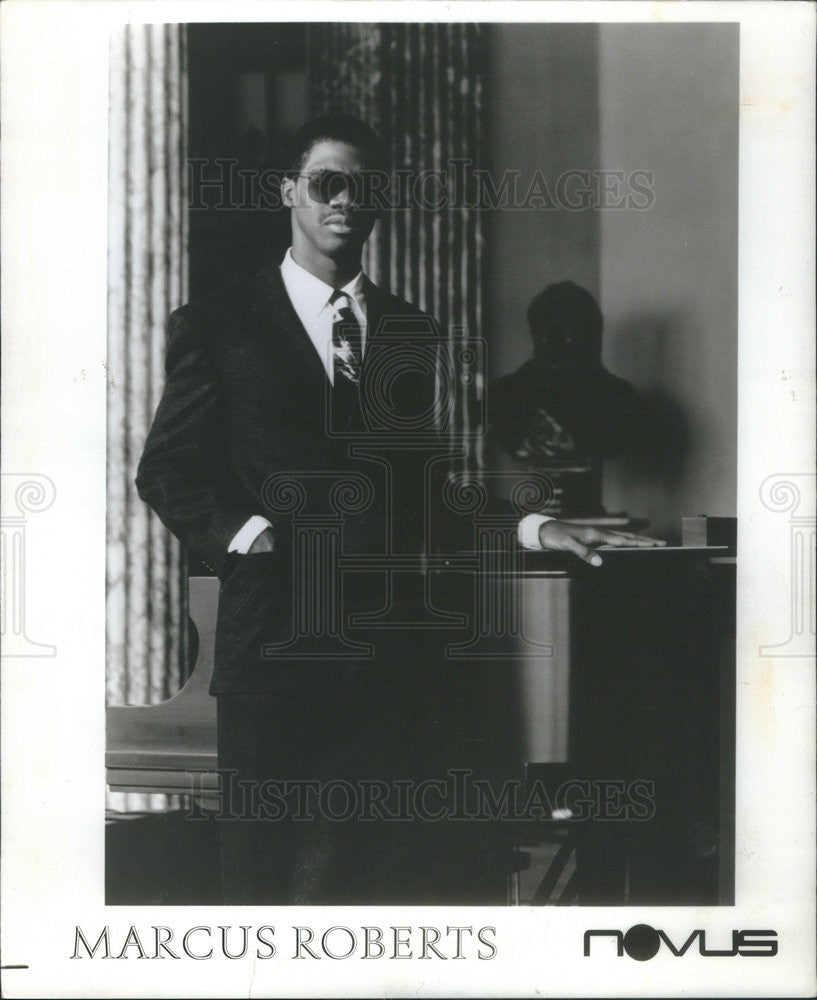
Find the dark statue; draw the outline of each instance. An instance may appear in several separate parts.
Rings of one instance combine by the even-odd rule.
[[[527,315],[535,355],[516,371],[493,382],[488,395],[489,417],[494,437],[507,454],[529,468],[547,471],[557,485],[552,508],[554,512],[585,516],[605,513],[601,505],[601,460],[616,457],[632,444],[644,426],[644,404],[631,384],[611,374],[601,363],[603,319],[597,302],[589,292],[569,280],[548,286],[531,301]]]

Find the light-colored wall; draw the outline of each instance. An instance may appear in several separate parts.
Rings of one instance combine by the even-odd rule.
[[[608,509],[647,517],[656,533],[677,533],[682,515],[701,513],[728,515],[735,513],[736,469],[738,34],[733,25],[505,25],[493,26],[488,131],[493,172],[518,168],[526,177],[541,168],[550,181],[567,169],[653,171],[655,199],[649,210],[596,209],[493,213],[488,223],[487,260],[492,376],[511,371],[531,355],[524,313],[532,296],[550,282],[570,278],[597,295],[605,317],[605,365],[647,394],[658,415],[650,430],[665,428],[661,441],[634,458],[606,463],[604,500]]]
[[[490,169],[498,184],[504,170],[520,171],[520,190],[524,191],[540,169],[551,191],[562,173],[572,169],[593,169],[598,162],[597,75],[597,26],[586,25],[498,24],[491,28],[491,63],[488,89],[487,124]],[[489,283],[489,321],[485,333],[490,342],[493,373],[503,374],[514,369],[531,355],[525,312],[531,299],[549,283],[570,278],[597,294],[599,281],[598,252],[598,215],[595,211],[535,210],[525,211],[497,210],[486,219],[486,272]]]
[[[658,532],[676,530],[683,514],[735,515],[736,503],[737,361],[738,81],[738,33],[735,25],[675,25],[604,25],[599,28],[599,111],[601,168],[653,171],[655,202],[649,210],[601,212],[599,255],[601,304],[605,318],[605,364],[650,394],[678,433],[669,433],[664,461],[650,469],[646,460],[608,463],[605,475],[605,503],[609,510],[619,508],[648,517]],[[684,435],[689,440],[686,454],[670,454],[682,448]]]

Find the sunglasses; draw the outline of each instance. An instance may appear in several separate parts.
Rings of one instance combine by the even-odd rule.
[[[364,199],[365,185],[364,174],[360,173],[352,174],[334,170],[325,169],[307,173],[300,173],[295,176],[308,178],[308,184],[307,188],[310,199],[327,205],[340,197],[345,197],[350,203],[362,205]]]

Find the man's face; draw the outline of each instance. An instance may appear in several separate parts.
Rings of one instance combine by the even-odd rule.
[[[299,247],[302,253],[309,255],[316,254],[334,260],[348,259],[359,254],[374,225],[376,212],[364,209],[356,202],[355,193],[361,192],[364,186],[359,182],[348,187],[331,183],[321,184],[321,180],[335,172],[354,176],[366,169],[365,151],[344,142],[335,140],[322,140],[311,148],[300,172],[301,176],[285,180],[282,188],[284,204],[290,207],[293,235],[293,248]]]

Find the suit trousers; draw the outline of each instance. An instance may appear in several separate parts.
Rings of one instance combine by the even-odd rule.
[[[283,692],[273,695],[219,695],[217,700],[219,769],[222,788],[222,806],[219,814],[222,867],[222,890],[224,902],[238,904],[281,903],[313,903],[329,901],[339,845],[339,826],[326,815],[325,789],[343,790],[362,751],[360,731],[353,721],[358,715],[355,690],[348,686],[309,693]]]
[[[484,822],[464,821],[450,795],[450,770],[476,763],[471,751],[458,736],[456,688],[437,662],[418,659],[418,647],[403,634],[350,680],[310,692],[284,691],[274,695],[219,695],[218,700],[219,763],[225,796],[221,814],[222,889],[225,904],[460,904],[501,901],[505,886],[488,871],[487,860],[497,845],[497,831]]]

